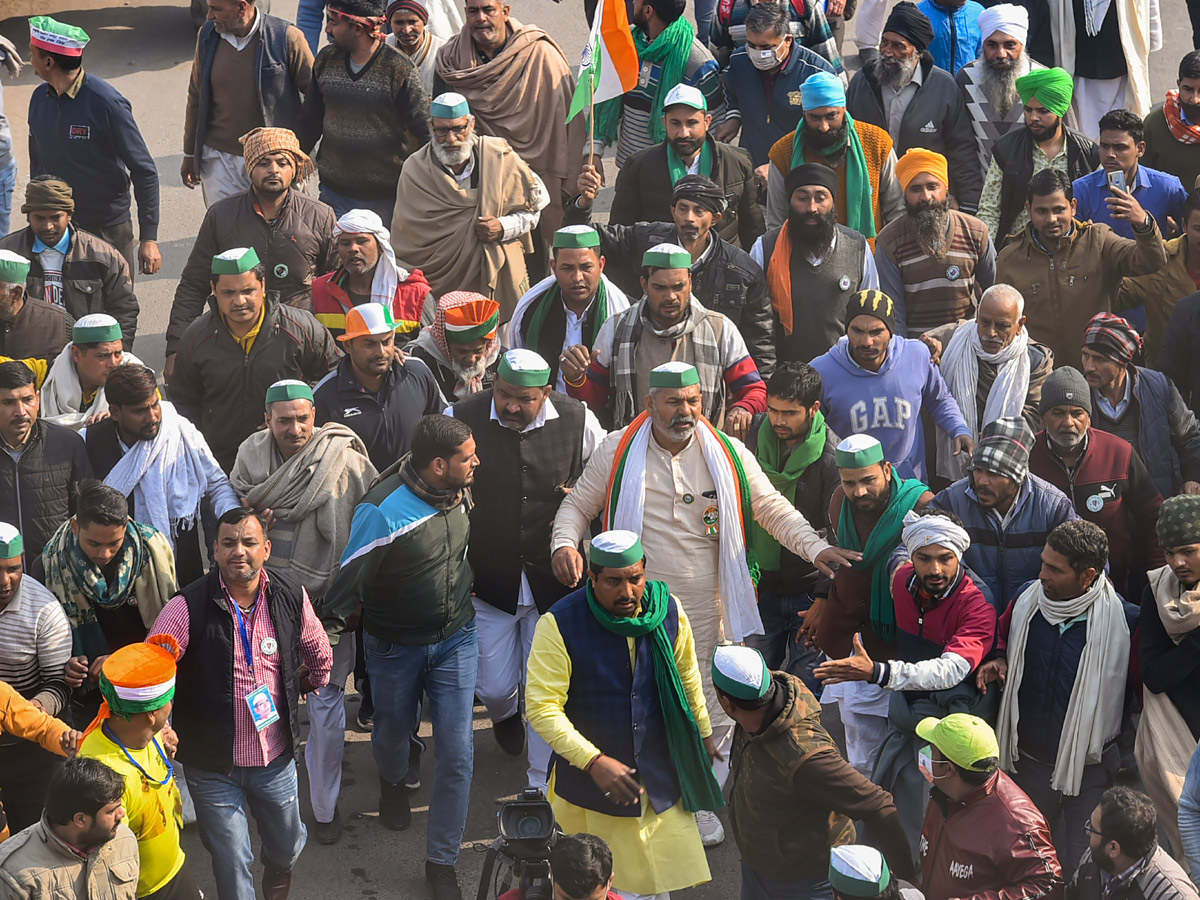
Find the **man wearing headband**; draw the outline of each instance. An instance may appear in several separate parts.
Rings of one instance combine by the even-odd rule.
[[[816,73],[805,80],[800,88],[804,116],[793,132],[779,139],[769,151],[771,166],[767,184],[766,220],[768,227],[777,227],[787,220],[790,196],[786,188],[785,177],[795,167],[806,164],[826,165],[836,174],[837,186],[834,198],[838,221],[872,241],[884,224],[904,214],[903,194],[895,175],[896,160],[892,139],[886,129],[855,119],[846,110],[846,88],[839,79],[827,73]]]
[[[1099,166],[1099,152],[1095,142],[1077,130],[1070,107],[1074,87],[1071,75],[1062,68],[1049,69],[1034,67],[1029,73],[1017,78],[1014,84],[1022,106],[1023,127],[1014,124],[1003,137],[996,138],[986,172],[978,214],[988,227],[998,249],[1003,248],[1013,233],[1020,231],[1030,220],[1025,208],[1026,190],[1032,177],[1046,168],[1054,168],[1072,181],[1093,171]]]
[[[71,186],[52,175],[33,177],[27,184],[21,209],[29,225],[0,239],[0,250],[10,251],[30,262],[26,280],[26,294],[65,309],[71,318],[77,320],[90,313],[108,313],[121,324],[126,349],[130,349],[136,336],[139,307],[128,263],[120,250],[106,239],[89,232],[75,220],[77,199]]]
[[[257,128],[241,137],[242,163],[248,173],[250,188],[208,206],[175,291],[166,332],[165,383],[170,384],[181,337],[189,325],[203,313],[210,291],[212,257],[230,247],[252,247],[265,268],[268,290],[278,292],[281,303],[312,311],[312,281],[328,272],[335,255],[332,236],[337,218],[329,206],[298,188],[314,170],[312,161],[301,151],[294,132],[281,128]]]
[[[706,309],[721,313],[736,326],[763,376],[771,372],[775,359],[770,307],[760,266],[741,247],[722,236],[725,217],[731,214],[725,193],[716,181],[699,174],[685,174],[676,181],[670,197],[670,222],[637,219],[637,224],[593,225],[600,238],[602,251],[611,265],[612,277],[630,297],[640,296],[643,255],[657,244],[677,244],[687,250],[691,257],[692,292]],[[567,215],[569,222],[581,218],[590,225],[591,206],[569,205]],[[592,182],[584,195],[594,198],[600,184]],[[580,176],[581,188],[590,176],[586,172]]]
[[[314,384],[338,364],[338,354],[329,332],[310,312],[278,303],[278,294],[267,292],[265,269],[254,250],[242,246],[212,257],[209,309],[189,326],[182,336],[169,394],[180,413],[199,427],[224,470],[231,470],[240,442],[262,426],[261,397],[272,384],[282,378],[299,378]]]
[[[791,674],[769,670],[761,654],[751,647],[726,645],[716,647],[711,665],[713,682],[721,708],[736,722],[729,798],[731,826],[742,858],[742,900],[769,897],[830,897],[830,848],[854,838],[854,820],[862,821],[892,860],[899,874],[914,879],[913,858],[891,794],[850,767],[821,723],[820,704],[804,684]]]
[[[1185,54],[1179,62],[1175,89],[1167,90],[1165,102],[1154,107],[1144,118],[1146,149],[1142,162],[1177,176],[1187,190],[1191,191],[1200,177],[1200,148],[1193,142],[1200,134],[1200,81],[1200,52],[1192,50]],[[1196,33],[1200,36],[1200,5],[1193,3],[1188,6],[1197,23]]]
[[[994,281],[996,252],[986,226],[977,218],[950,206],[948,161],[942,154],[914,147],[904,154],[897,163],[897,175],[905,195],[906,215],[886,225],[876,240],[875,254],[880,276],[880,288],[891,297],[900,298],[909,337],[919,337],[927,330],[968,318],[982,294]]]
[[[998,254],[996,281],[1014,286],[1027,299],[1027,325],[1031,336],[1050,347],[1059,365],[1078,360],[1079,337],[1096,311],[1112,311],[1123,278],[1155,273],[1164,267],[1167,255],[1157,221],[1142,209],[1135,195],[1113,188],[1113,216],[1132,225],[1135,240],[1119,237],[1107,224],[1079,221],[1072,183],[1055,168],[1040,170],[1025,186],[1026,207],[1032,221],[1013,236]],[[1067,266],[1073,273],[1078,265],[1080,274],[1067,274]]]
[[[198,36],[184,116],[183,159],[179,176],[189,190],[200,184],[205,206],[251,189],[250,169],[243,157],[242,136],[263,125],[294,130],[300,116],[302,97],[311,83],[313,55],[299,27],[259,9],[256,0],[216,0]]]
[[[920,768],[932,787],[920,842],[920,857],[924,895],[931,900],[943,900],[963,896],[1031,897],[1062,896],[1063,872],[1046,817],[1012,778],[998,767],[1000,752],[995,732],[983,718],[958,711],[944,718],[931,716],[917,722],[917,733],[924,744],[920,751]]]
[[[902,0],[893,7],[883,28],[879,56],[871,61],[853,78],[847,91],[847,109],[854,118],[885,128],[894,141],[896,154],[900,157],[911,148],[922,148],[942,154],[948,159],[951,173],[950,189],[964,211],[972,213],[977,209],[982,183],[982,174],[969,116],[962,96],[952,74],[935,65],[928,49],[935,36],[933,27],[924,12],[908,0]]]
[[[809,363],[845,335],[844,314],[847,302],[861,290],[878,289],[879,285],[874,256],[864,235],[839,224],[835,198],[838,192],[838,176],[834,169],[817,163],[803,163],[792,168],[784,179],[788,202],[786,223],[769,230],[752,248],[751,259],[766,270],[767,289],[774,314],[778,360]]]
[[[1109,537],[1110,577],[1122,597],[1140,598],[1145,582],[1145,571],[1162,565],[1163,553],[1154,535],[1163,498],[1140,456],[1123,437],[1092,427],[1092,415],[1096,410],[1096,401],[1087,390],[1079,371],[1066,366],[1058,368],[1045,383],[1051,392],[1041,402],[1041,427],[1030,455],[1030,471],[1059,488],[1071,498],[1078,516],[1101,526]],[[1064,385],[1075,396],[1071,401],[1062,396]]]
[[[384,0],[329,0],[325,30],[328,43],[317,56],[296,131],[302,149],[307,153],[321,140],[316,162],[320,181],[320,199],[330,205],[338,217],[355,208],[368,208],[389,222],[395,201],[395,184],[407,157],[431,139],[428,98],[416,69],[406,54],[385,44],[380,28],[383,20]]]
[[[82,53],[90,38],[83,29],[57,21],[47,15],[30,18],[30,66],[45,83],[34,90],[28,111],[30,178],[50,174],[78,190],[76,216],[81,229],[113,245],[125,259],[131,274],[155,275],[162,265],[157,243],[159,220],[159,185],[156,165],[134,120],[129,101],[108,83],[83,70]],[[137,201],[139,240],[135,256],[135,236],[131,215],[130,184]],[[71,98],[71,128],[62,128],[62,96]]]
[[[108,406],[103,387],[116,366],[127,364],[142,365],[141,360],[132,354],[124,352],[120,325],[110,315],[95,313],[80,318],[72,328],[72,342],[55,359],[41,387],[41,414],[45,421],[80,431],[108,416]]]
[[[446,42],[447,36],[435,33],[430,26],[430,11],[425,0],[391,0],[385,11],[385,18],[389,32],[385,40],[387,44],[408,55],[418,70],[427,94],[433,96],[433,88],[436,54]],[[435,4],[442,5],[442,0],[432,0]]]
[[[971,542],[967,531],[952,513],[930,509],[922,513],[906,512],[901,539],[910,561],[895,569],[889,586],[895,603],[895,623],[899,653],[888,661],[873,660],[855,633],[850,657],[830,659],[818,666],[814,674],[824,683],[865,682],[895,693],[890,699],[889,730],[871,779],[893,794],[913,853],[917,851],[926,790],[915,761],[915,724],[927,715],[943,716],[951,712],[967,710],[990,719],[998,706],[997,694],[981,695],[971,676],[995,643],[997,613],[965,568],[962,556]]]
[[[673,190],[686,175],[703,177],[716,183],[721,199],[719,236],[740,248],[748,249],[764,229],[762,210],[758,203],[751,163],[745,151],[717,139],[712,129],[713,118],[709,100],[701,90],[688,84],[679,84],[666,94],[662,107],[663,138],[629,157],[618,173],[609,223],[630,226],[640,222],[661,222],[671,220],[669,212],[678,198]],[[579,178],[580,196],[573,205],[588,209],[603,180],[597,170],[588,164]]]
[[[526,746],[526,726],[520,713],[521,687],[525,679],[524,668],[539,616],[576,586],[560,584],[551,567],[550,541],[553,519],[605,433],[587,406],[551,388],[549,363],[531,349],[513,349],[502,355],[493,388],[470,396],[448,408],[445,413],[467,423],[476,437],[477,453],[491,463],[478,471],[473,488],[472,521],[478,524],[467,552],[474,578],[473,595],[480,649],[476,695],[489,710],[497,743],[510,755],[519,755]],[[528,736],[528,786],[546,790],[550,749],[531,727]],[[508,519],[511,527],[495,528],[490,523]]]

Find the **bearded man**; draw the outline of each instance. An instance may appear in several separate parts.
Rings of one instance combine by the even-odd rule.
[[[464,291],[457,291],[445,295],[439,300],[433,324],[425,328],[409,347],[412,356],[425,363],[432,373],[444,398],[451,403],[491,387],[498,367],[501,347],[497,335],[500,313],[500,304],[481,295]]]
[[[902,312],[897,318],[907,323],[908,337],[917,337],[928,329],[967,318],[985,289],[994,282],[996,253],[986,225],[977,218],[950,207],[948,160],[941,154],[921,149],[910,149],[897,163],[897,174],[905,193],[906,216],[889,223],[878,235],[875,252],[881,290],[896,301]]]

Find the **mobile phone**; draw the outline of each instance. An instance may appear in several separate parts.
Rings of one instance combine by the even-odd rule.
[[[1118,189],[1123,192],[1128,192],[1124,170],[1116,170],[1106,172],[1109,187]]]

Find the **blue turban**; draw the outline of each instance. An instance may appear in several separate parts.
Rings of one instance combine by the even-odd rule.
[[[845,107],[847,102],[845,88],[841,80],[838,76],[825,72],[817,72],[806,79],[801,86],[803,110],[809,110],[821,107]]]

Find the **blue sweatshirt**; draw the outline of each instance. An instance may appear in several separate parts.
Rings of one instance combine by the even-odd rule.
[[[156,240],[159,221],[159,186],[156,165],[138,129],[128,100],[107,82],[85,72],[73,98],[69,92],[59,96],[46,82],[33,91],[28,113],[30,176],[52,174],[72,185],[75,203],[74,222],[85,230],[98,234],[100,230],[131,218],[130,176],[138,204],[139,240]]]
[[[936,426],[953,437],[970,434],[962,415],[939,370],[932,363],[928,348],[921,341],[894,336],[890,340],[886,359],[877,374],[861,367],[850,356],[848,338],[844,336],[827,352],[810,363],[820,373],[823,387],[822,406],[828,427],[840,437],[866,432],[881,442],[886,459],[894,464],[903,478],[927,479],[921,412],[927,406]]]

